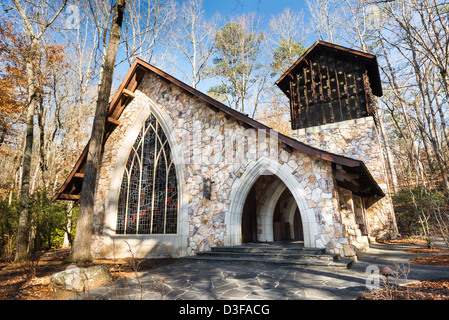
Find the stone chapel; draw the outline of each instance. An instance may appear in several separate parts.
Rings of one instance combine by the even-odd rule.
[[[134,62],[109,106],[100,174],[97,181],[92,254],[95,258],[126,257],[131,249],[136,257],[176,257],[191,256],[218,246],[232,246],[251,242],[294,241],[303,242],[304,247],[321,248],[345,258],[352,258],[358,250],[365,250],[374,239],[398,233],[389,190],[389,181],[378,133],[375,106],[376,96],[383,95],[376,56],[321,41],[316,41],[276,83],[290,100],[292,136],[286,136],[228,107],[140,59]],[[68,177],[53,199],[79,201],[87,151],[87,145]]]

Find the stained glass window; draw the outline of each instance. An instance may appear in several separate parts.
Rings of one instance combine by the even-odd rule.
[[[117,234],[175,234],[177,230],[177,221],[178,199],[176,173],[168,140],[158,120],[151,114],[141,129],[129,155],[125,168],[118,200]]]

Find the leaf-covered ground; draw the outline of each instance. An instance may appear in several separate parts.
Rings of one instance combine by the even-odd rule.
[[[67,261],[70,251],[68,250],[56,250],[42,253],[35,262],[27,262],[18,264],[14,264],[9,262],[0,262],[0,300],[57,300],[66,299],[74,294],[67,291],[51,291],[49,283],[52,274],[66,269],[69,265]],[[106,265],[110,268],[114,281],[125,277],[134,276],[136,271],[141,272],[150,270],[176,262],[178,259],[112,259],[108,260],[97,260],[85,266],[86,267],[97,265]]]
[[[398,286],[392,285],[389,287],[383,289],[370,291],[357,300],[449,300],[449,278],[444,279],[437,279],[417,282],[404,286]]]
[[[442,279],[436,279],[425,281],[419,281],[403,286],[389,285],[383,284],[383,289],[370,291],[358,299],[361,300],[449,300],[449,277]],[[405,252],[417,254],[426,254],[426,256],[410,259],[409,262],[415,264],[446,266],[449,266],[449,250],[436,248],[432,249],[424,248],[414,248],[404,250]],[[399,245],[426,245],[427,242],[423,240],[415,238],[404,238],[400,239],[383,241],[384,244]]]

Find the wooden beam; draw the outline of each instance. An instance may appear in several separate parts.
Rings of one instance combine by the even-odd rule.
[[[137,95],[133,92],[127,89],[123,89],[122,93],[126,96],[132,98],[133,100],[136,96]]]
[[[296,79],[296,86],[295,86],[297,97],[296,101],[297,105],[296,113],[295,118],[295,129],[302,128],[303,128],[304,119],[303,110],[303,106],[301,103],[300,79],[300,75],[298,72]]]
[[[332,99],[331,83],[330,78],[328,65],[326,65],[326,73],[328,90],[328,98],[330,99],[329,104],[331,115],[331,122],[333,123],[335,122],[335,118],[334,113]]]
[[[296,109],[294,108],[295,104],[295,103],[297,99],[298,101],[298,105],[299,107],[299,95],[295,100],[295,97],[293,93],[293,88],[294,80],[293,80],[289,82],[290,86],[291,95],[290,100],[290,108],[291,122],[293,130],[299,129],[299,126],[296,125],[296,117],[297,119]]]
[[[321,115],[320,123],[318,124],[325,124],[330,122],[330,119],[327,118],[326,109],[326,107],[324,103],[323,104],[324,98],[323,77],[322,73],[321,72],[321,63],[320,65],[318,58],[315,63],[316,63],[316,67],[318,71],[318,76],[319,82],[318,80],[319,86],[319,90],[317,99],[320,103],[319,102],[320,109],[322,114]]]
[[[80,178],[83,179],[84,177],[84,173],[75,173],[74,177],[76,178]]]
[[[80,195],[66,194],[61,194],[59,197],[59,199],[64,200],[80,200],[81,196]]]
[[[240,119],[237,119],[237,123],[241,126],[245,127],[246,129],[253,128],[251,125],[244,121]]]
[[[294,149],[290,146],[286,144],[287,143],[281,141],[281,148],[285,149],[286,150],[291,153],[293,153]]]
[[[345,174],[339,171],[335,171],[334,176],[337,181],[353,183],[352,184],[359,187],[360,185],[357,180],[360,179],[360,175],[356,174],[352,174],[348,173]]]
[[[357,186],[350,182],[346,181],[338,181],[337,179],[337,184],[338,186],[349,190],[357,195],[360,195],[362,190],[363,189],[359,186]],[[364,188],[363,190],[365,190]]]
[[[206,102],[206,108],[207,106],[211,109],[216,113],[217,113],[221,110],[219,109],[213,105]]]
[[[120,125],[120,121],[118,121],[118,120],[111,117],[108,117],[107,120],[108,122],[117,126]]]
[[[307,125],[308,127],[312,126],[310,122],[310,121],[309,102],[307,90],[307,75],[306,68],[303,68],[304,82],[304,90],[306,106],[305,114],[306,112]]]
[[[308,64],[310,72],[311,89],[313,102],[314,107],[313,108],[313,114],[315,119],[314,124],[315,125],[320,125],[321,123],[319,115],[318,97],[317,96],[315,78],[315,72],[313,69],[313,63],[315,63],[311,60],[305,60]]]
[[[64,193],[68,191],[66,190],[71,182],[72,179],[79,169],[82,168],[87,157],[88,150],[90,142],[90,139],[89,141],[83,150],[75,165],[70,174],[65,181],[63,185],[59,190],[57,194],[52,198],[53,201],[58,199],[59,195]]]

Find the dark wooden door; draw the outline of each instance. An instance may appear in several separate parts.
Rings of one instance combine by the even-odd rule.
[[[282,213],[281,211],[279,202],[278,202],[275,208],[273,216],[273,240],[276,241],[291,240],[290,231],[290,224],[287,222],[283,221]]]
[[[246,200],[243,210],[242,217],[242,239],[243,243],[252,242],[257,242],[257,221],[256,206],[256,202],[255,189],[251,188]]]
[[[302,221],[299,209],[297,208],[295,212],[294,219],[294,228],[293,226],[294,232],[294,238],[295,240],[304,241],[304,239]]]

